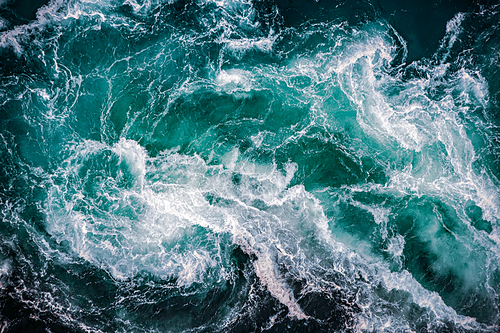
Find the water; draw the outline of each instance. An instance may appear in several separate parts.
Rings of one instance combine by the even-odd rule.
[[[43,3],[0,2],[0,204],[0,327],[5,332],[497,332],[500,324],[500,176],[499,106],[500,7],[492,2],[400,4],[389,2],[331,3],[233,0],[55,1]]]

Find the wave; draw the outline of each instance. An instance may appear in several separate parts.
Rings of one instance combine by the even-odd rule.
[[[38,10],[36,19],[24,24],[12,24],[0,33],[2,117],[0,128],[2,226],[0,230],[0,276],[3,330],[17,331],[30,326],[41,329],[87,331],[299,331],[428,331],[493,332],[498,328],[499,216],[497,155],[497,63],[497,10],[495,6],[478,6],[456,14],[448,23],[433,55],[414,61],[412,48],[389,20],[368,3],[360,4],[357,20],[345,18],[344,7],[294,22],[282,2],[240,1],[112,1],[52,1]]]

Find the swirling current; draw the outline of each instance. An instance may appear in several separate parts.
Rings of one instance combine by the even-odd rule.
[[[0,9],[0,332],[500,332],[500,6],[493,1],[423,1],[193,0],[1,0]]]

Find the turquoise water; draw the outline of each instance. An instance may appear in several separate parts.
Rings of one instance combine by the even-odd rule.
[[[402,5],[389,2],[329,3],[243,0],[53,1],[46,3],[36,1],[25,7],[19,2],[0,2],[0,327],[5,332],[497,332],[500,324],[500,177],[499,106],[500,7],[494,3]]]

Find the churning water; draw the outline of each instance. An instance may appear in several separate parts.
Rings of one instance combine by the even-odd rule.
[[[498,332],[500,318],[500,6],[475,2],[457,11],[450,3],[449,17],[405,22],[404,11],[388,1],[322,3],[250,0],[53,0],[49,4],[0,1],[0,332]],[[413,15],[433,8],[412,8]]]

